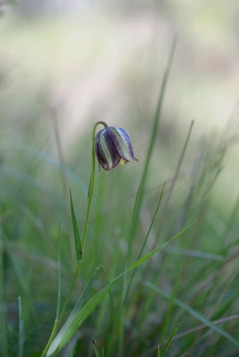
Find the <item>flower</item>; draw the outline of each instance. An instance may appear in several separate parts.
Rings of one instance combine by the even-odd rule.
[[[95,141],[95,152],[99,163],[103,168],[103,169],[108,171],[114,168],[120,163],[125,164],[130,161],[138,161],[134,156],[131,140],[127,131],[121,128],[117,128],[111,126],[99,131],[96,136]]]

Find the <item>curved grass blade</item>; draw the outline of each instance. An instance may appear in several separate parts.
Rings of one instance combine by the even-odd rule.
[[[94,351],[95,353],[95,357],[101,357],[100,354],[100,352],[99,352],[97,347],[96,342],[94,339],[92,342]]]
[[[170,335],[164,347],[162,348],[161,353],[161,357],[162,357],[167,350],[172,341],[173,338],[176,334],[178,330],[179,326],[178,324],[173,330]]]
[[[186,311],[192,316],[214,331],[218,333],[224,337],[238,347],[239,347],[239,342],[226,332],[217,326],[209,320],[195,310],[185,303],[180,300],[176,298],[174,300],[175,305],[177,305]],[[147,287],[154,291],[168,300],[171,300],[171,294],[156,286],[150,282],[146,282],[145,285]]]
[[[82,261],[82,245],[81,240],[80,233],[77,222],[76,218],[75,213],[72,196],[71,191],[70,189],[70,195],[71,213],[72,223],[74,236],[75,248],[76,258],[78,263]]]
[[[58,287],[57,300],[56,317],[56,321],[58,321],[60,313],[61,297],[61,288],[62,284],[61,283],[61,236],[60,223],[59,226],[59,233],[58,250]]]
[[[68,328],[63,327],[60,334],[59,333],[53,341],[48,351],[47,356],[47,357],[54,356],[57,352],[61,351],[63,347],[67,344],[74,335],[79,328],[80,326],[85,320],[94,310],[97,306],[109,292],[112,288],[112,285],[107,285],[102,289],[95,294],[83,307],[75,316],[68,327]]]
[[[98,267],[93,274],[91,278],[83,292],[77,301],[74,308],[66,321],[61,329],[57,335],[58,336],[54,339],[58,338],[58,340],[61,340],[64,335],[66,329],[68,329],[75,317],[79,312],[81,308],[85,302],[87,297],[87,295],[91,287],[94,280],[96,274],[100,269],[100,267]],[[48,348],[48,353],[50,353],[49,350]]]

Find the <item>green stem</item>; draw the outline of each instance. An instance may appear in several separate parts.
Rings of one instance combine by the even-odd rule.
[[[99,121],[94,124],[94,125],[92,133],[92,169],[89,186],[88,193],[88,203],[86,217],[84,228],[83,236],[82,241],[82,249],[83,249],[87,232],[89,221],[91,205],[94,188],[95,174],[95,137],[96,129],[98,125],[102,125],[106,128],[109,126],[103,121]]]
[[[98,125],[102,125],[106,128],[109,126],[103,121],[99,121],[94,124],[94,125],[92,133],[92,168],[88,192],[88,201],[86,217],[84,227],[82,242],[82,250],[83,250],[85,242],[89,221],[91,205],[93,194],[94,189],[95,173],[95,137],[96,129]],[[54,324],[50,337],[44,350],[41,356],[41,357],[45,357],[50,346],[55,336],[61,321],[66,308],[69,302],[71,296],[74,290],[79,273],[81,264],[81,262],[78,262],[72,283],[66,298],[60,314],[59,318],[56,318]]]

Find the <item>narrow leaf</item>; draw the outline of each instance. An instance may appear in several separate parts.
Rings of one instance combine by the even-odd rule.
[[[74,308],[66,321],[61,329],[58,333],[53,342],[56,340],[61,341],[64,335],[66,330],[70,327],[75,317],[79,312],[81,308],[85,302],[89,291],[91,287],[94,280],[96,274],[99,270],[99,268],[97,268],[93,274],[90,280],[79,298],[76,303]]]
[[[173,330],[170,335],[168,340],[167,341],[161,352],[161,357],[162,357],[167,350],[172,341],[173,338],[176,334],[179,327],[178,324]]]
[[[59,318],[60,313],[61,295],[61,237],[60,224],[59,226],[59,233],[58,250],[58,287],[57,300],[56,317],[56,322]]]
[[[72,223],[74,236],[75,248],[77,262],[81,262],[82,258],[82,247],[80,234],[76,218],[73,201],[71,191],[70,189],[70,195],[71,211]]]
[[[84,321],[94,310],[97,306],[104,298],[109,292],[111,290],[112,286],[113,285],[107,285],[93,296],[84,306],[74,318],[71,323],[69,327],[64,331],[64,327],[63,330],[64,334],[58,335],[56,337],[53,341],[47,353],[47,357],[51,356],[60,351],[70,340],[74,335],[79,328],[79,327]]]
[[[149,236],[156,218],[161,202],[162,199],[165,186],[165,183],[161,192],[161,193],[156,209],[154,214],[150,225],[146,235],[142,246],[139,253],[138,258],[139,259],[140,259],[143,253],[143,251],[146,245]],[[124,300],[125,303],[128,297],[133,280],[136,272],[136,270],[135,269],[133,273],[131,276],[126,292]]]
[[[3,260],[3,256],[5,248],[5,240],[2,233],[2,226],[0,223],[0,340],[1,350],[4,356],[8,356],[8,336],[7,315],[7,310],[5,298],[5,292],[4,277],[3,268],[4,270]]]
[[[95,354],[96,357],[100,357],[100,354],[97,348],[96,342],[94,339],[92,342]]]
[[[23,357],[24,343],[24,322],[23,313],[22,300],[20,296],[18,299],[19,318],[19,344],[18,353],[18,357]]]

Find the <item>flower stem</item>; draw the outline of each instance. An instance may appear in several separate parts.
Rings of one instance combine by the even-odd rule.
[[[98,125],[102,125],[106,128],[109,126],[103,121],[99,121],[94,124],[94,125],[92,133],[92,168],[89,185],[88,194],[88,202],[85,222],[84,227],[82,242],[82,250],[83,250],[85,242],[88,227],[89,223],[91,204],[93,195],[94,188],[95,174],[95,137],[96,129]],[[59,318],[56,317],[52,331],[50,337],[44,350],[41,356],[41,357],[45,357],[50,346],[56,334],[63,316],[63,315],[68,304],[71,296],[74,290],[79,274],[81,263],[82,262],[78,262],[72,282],[68,293],[62,308]]]
[[[91,174],[88,191],[88,203],[86,217],[84,228],[83,236],[82,241],[82,249],[83,249],[87,232],[89,221],[91,205],[93,194],[94,189],[95,173],[95,137],[96,129],[98,125],[102,125],[106,128],[109,126],[103,121],[99,121],[94,124],[94,125],[92,133],[92,169]]]

